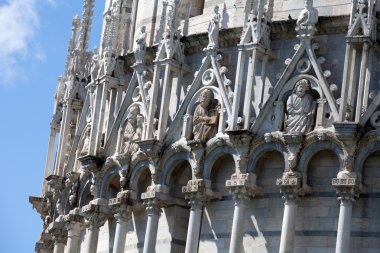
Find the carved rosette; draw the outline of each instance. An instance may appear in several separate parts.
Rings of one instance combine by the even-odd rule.
[[[211,190],[211,181],[202,179],[195,179],[188,181],[187,185],[182,187],[182,191],[185,195],[185,199],[189,201],[189,203],[191,210],[202,209],[203,205],[208,201],[219,197],[219,194]]]
[[[244,174],[238,173],[231,175],[231,179],[226,181],[226,187],[229,188],[236,205],[240,204],[240,203],[255,197],[257,195],[261,195],[262,193],[262,189],[256,185],[256,175],[252,173],[246,173]]]
[[[280,191],[283,195],[283,199],[285,200],[285,204],[297,202],[304,193],[302,189],[301,188],[301,179],[296,177],[289,177],[287,178],[281,178],[277,179],[276,184],[276,185],[280,187]]]

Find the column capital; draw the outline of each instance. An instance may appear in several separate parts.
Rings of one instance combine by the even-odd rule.
[[[280,191],[283,195],[283,199],[285,199],[285,203],[297,201],[301,198],[300,197],[304,196],[305,192],[301,187],[301,182],[302,182],[301,178],[297,177],[285,177],[281,178],[276,179],[276,185],[280,187]]]
[[[64,223],[63,222],[59,222],[55,221],[51,223],[50,223],[48,228],[48,232],[52,235],[52,240],[53,238],[54,243],[58,243],[65,244],[67,239],[67,233],[64,227]]]
[[[153,215],[159,215],[161,211],[161,201],[157,198],[147,198],[146,200],[145,198],[143,203],[146,209],[148,216]]]
[[[132,207],[133,203],[131,197],[131,192],[128,190],[117,193],[117,198],[113,198],[109,200],[109,205],[110,207],[113,211],[115,213],[114,216],[117,221],[122,221],[127,222],[132,212]]]
[[[192,210],[198,209],[202,209],[203,206],[205,202],[212,200],[210,199],[215,199],[220,198],[219,194],[218,193],[211,190],[211,182],[210,180],[200,179],[194,179],[188,181],[187,185],[182,187],[182,191],[185,195],[185,199],[188,200]]]
[[[332,184],[336,189],[336,191],[338,195],[338,200],[342,203],[351,203],[355,201],[355,199],[359,197],[361,190],[358,181],[359,180],[355,177],[347,177],[343,178],[341,175],[344,173],[340,172],[337,178],[333,178],[332,180]]]
[[[229,188],[235,202],[247,200],[256,196],[262,194],[262,190],[258,185],[257,187],[256,180],[257,176],[253,173],[236,173],[231,176],[231,179],[226,181],[226,187]]]
[[[49,233],[42,232],[40,236],[40,240],[35,244],[35,252],[40,253],[52,253],[53,251],[54,244],[52,239],[52,235]]]
[[[104,199],[96,199],[91,201],[88,205],[82,207],[81,212],[85,219],[85,223],[89,228],[93,228],[97,229],[102,226],[103,226],[106,220],[111,216],[111,212],[108,206],[108,200]]]

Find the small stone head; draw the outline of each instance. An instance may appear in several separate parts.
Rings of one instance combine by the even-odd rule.
[[[206,89],[201,92],[199,100],[200,104],[203,108],[205,108],[214,100],[214,96],[213,92],[209,89]]]
[[[217,15],[219,12],[219,7],[217,4],[214,8],[214,11]]]
[[[294,88],[293,93],[295,93],[298,97],[302,97],[308,92],[310,88],[309,83],[309,81],[305,79],[301,79],[301,80],[297,82]]]
[[[313,7],[313,0],[305,0],[305,2],[304,3],[306,8],[309,9],[312,7]]]
[[[75,207],[74,206],[76,202],[76,196],[72,194],[72,195],[69,196],[69,203],[71,207]]]
[[[90,187],[90,191],[91,195],[95,197],[97,192],[97,186],[96,186],[92,184]]]
[[[93,52],[94,50],[94,55],[98,55],[99,53],[99,48],[98,47],[94,47]]]
[[[140,29],[140,33],[145,33],[146,31],[146,27],[145,26],[141,26]]]
[[[131,108],[130,107],[129,112],[127,116],[127,120],[132,124],[135,124],[137,120],[137,116],[139,112],[139,108],[135,106]]]

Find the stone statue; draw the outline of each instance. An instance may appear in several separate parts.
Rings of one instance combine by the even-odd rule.
[[[194,140],[199,140],[206,141],[213,137],[217,133],[218,127],[218,106],[215,104],[213,92],[209,89],[204,89],[200,96],[199,103],[195,109],[193,120],[193,128]]]
[[[209,22],[208,31],[209,44],[208,44],[207,48],[219,48],[219,28],[220,30],[219,24],[221,17],[219,13],[219,6],[215,6],[214,10],[214,14],[211,21]]]
[[[90,141],[90,137],[91,129],[89,126],[86,130],[85,135],[85,139],[83,143],[83,146],[80,152],[80,156],[83,156],[88,155],[89,151]]]
[[[137,37],[136,41],[136,45],[137,45],[134,53],[135,55],[135,64],[142,64],[144,63],[146,47],[146,28],[145,26],[141,26],[140,29],[140,31]]]
[[[287,109],[288,117],[285,123],[286,132],[293,132],[306,133],[312,131],[314,123],[314,118],[316,103],[313,98],[311,94],[308,93],[310,88],[309,80],[303,79],[297,82],[294,88],[292,93],[289,97],[287,101]]]
[[[141,140],[142,129],[143,117],[142,115],[139,115],[139,109],[136,107],[132,107],[129,112],[127,116],[127,121],[126,125],[124,129],[123,138],[124,143],[123,148],[123,154],[132,154],[138,150],[138,146],[135,142]]]
[[[302,10],[299,17],[297,21],[297,25],[302,29],[306,29],[307,27],[311,25],[313,28],[318,21],[318,13],[317,9],[313,7],[313,0],[305,0],[305,9]]]
[[[96,46],[94,49],[94,54],[92,58],[91,71],[91,80],[93,83],[96,79],[99,71],[99,50]]]

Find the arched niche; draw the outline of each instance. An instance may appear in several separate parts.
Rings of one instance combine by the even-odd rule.
[[[285,161],[284,157],[282,153],[276,150],[269,150],[261,154],[253,168],[254,173],[257,175],[257,185],[262,187],[264,193],[279,193],[279,189],[276,185],[276,179],[282,177],[285,167]]]
[[[362,173],[362,182],[370,196],[372,193],[376,193],[380,192],[380,183],[379,185],[380,177],[380,169],[379,165],[380,155],[380,149],[377,149],[367,155],[365,161],[363,162]]]
[[[209,90],[212,92],[214,99],[210,102],[214,104],[214,110],[217,110],[218,119],[217,126],[217,133],[221,132],[224,133],[225,127],[226,116],[224,113],[224,105],[218,88],[214,86],[206,86],[201,88],[195,93],[190,102],[187,108],[186,115],[184,115],[183,120],[182,138],[187,139],[185,140],[190,140],[194,139],[193,130],[193,123],[194,113],[196,109],[199,104],[199,99],[201,95],[205,90]]]
[[[152,181],[151,170],[150,172],[149,165],[149,161],[144,160],[139,162],[138,162],[134,168],[132,168],[132,172],[128,181],[128,189],[135,191],[139,194],[140,194],[147,191],[147,187],[151,185]]]
[[[229,196],[229,189],[225,186],[226,184],[226,180],[229,180],[236,170],[235,167],[235,162],[233,156],[230,154],[225,153],[220,155],[213,165],[211,169],[210,179],[211,181],[211,186],[212,190],[217,192],[221,194],[221,196]]]
[[[184,160],[180,160],[173,166],[171,170],[166,179],[165,184],[169,187],[169,191],[172,196],[179,198],[183,198],[185,197],[183,193],[182,192],[182,187],[187,185],[187,182],[192,179],[192,170],[190,165],[188,161]]]
[[[101,198],[109,199],[114,198],[116,197],[118,192],[121,190],[120,181],[119,168],[113,167],[112,167],[105,173],[102,179],[100,190],[100,194]]]
[[[309,82],[310,86],[309,94],[312,96],[315,103],[314,120],[313,129],[320,128],[324,128],[332,125],[332,114],[324,94],[319,84],[318,79],[313,76],[305,74],[301,74],[296,76],[292,78],[286,83],[274,104],[275,104],[275,120],[274,125],[276,129],[275,130],[281,131],[285,131],[284,123],[287,118],[287,102],[288,98],[292,95],[293,90],[298,81],[305,79]]]
[[[163,166],[160,181],[160,183],[164,185],[169,185],[170,177],[171,173],[173,172],[173,168],[177,167],[180,164],[184,165],[182,164],[186,163],[189,164],[190,154],[182,151],[183,152],[178,152],[168,158]],[[186,166],[184,168],[188,166],[186,164]],[[186,185],[187,181],[185,184]]]
[[[367,158],[375,152],[380,151],[380,142],[374,141],[375,142],[366,143],[368,144],[362,146],[358,151],[356,155],[355,160],[354,171],[359,173],[363,171],[365,160],[366,162]]]
[[[202,174],[204,179],[212,180],[211,179],[211,175],[212,171],[215,167],[215,164],[219,161],[221,157],[225,155],[229,155],[234,160],[233,156],[237,156],[236,152],[232,147],[228,146],[221,146],[215,148],[207,154],[204,164],[203,172]],[[230,176],[234,173],[235,173],[236,162],[235,160],[233,166],[234,171]]]
[[[319,150],[313,154],[309,161],[307,165],[307,182],[306,180],[307,185],[312,187],[313,194],[317,194],[325,192],[330,192],[335,194],[335,190],[332,185],[332,179],[336,177],[341,167],[340,163],[339,158],[336,153],[332,150],[328,149]]]
[[[121,154],[127,153],[132,154],[138,149],[137,144],[134,142],[141,140],[142,136],[143,136],[145,131],[146,113],[144,110],[141,102],[133,102],[128,108],[125,112],[118,130],[118,136],[116,146],[116,150]],[[129,138],[128,143],[128,148],[125,147],[126,139],[126,135]]]
[[[283,160],[287,160],[288,156],[289,156],[288,151],[282,143],[273,141],[272,142],[264,143],[253,149],[249,155],[248,161],[247,172],[256,173],[257,168],[258,170],[257,164],[262,155],[263,155],[269,152],[275,151],[281,154]],[[287,167],[286,166],[288,165],[284,164],[283,171],[286,171]]]
[[[81,207],[86,205],[94,198],[92,194],[91,196],[90,188],[92,183],[91,180],[91,178],[88,178],[84,180],[80,188],[78,202],[78,207]]]
[[[334,153],[338,160],[339,166],[338,164],[339,170],[343,169],[343,166],[344,152],[341,146],[340,145],[334,142],[330,141],[318,141],[309,145],[302,150],[299,161],[298,166],[298,170],[305,175],[308,173],[308,165],[310,161],[311,158],[315,156],[315,154],[321,151],[325,150],[329,150]]]

